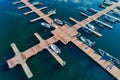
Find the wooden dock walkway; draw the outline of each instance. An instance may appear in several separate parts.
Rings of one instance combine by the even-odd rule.
[[[23,6],[21,6],[16,9],[23,9],[28,7],[25,5]],[[39,2],[38,4],[31,4],[34,6],[40,5],[44,4]]]
[[[44,40],[36,33],[34,34],[41,42],[33,47],[23,52],[19,52],[19,51],[16,46],[15,44],[11,44],[13,49],[16,54],[14,57],[8,60],[7,61],[7,62],[9,66],[9,68],[13,68],[14,67],[18,64],[22,64],[21,65],[23,68],[28,78],[31,78],[33,75],[29,68],[25,62],[27,59],[34,55],[36,55],[36,54],[44,49],[47,49],[50,53],[51,51],[51,55],[59,62],[61,66],[64,66],[65,65],[65,61],[63,60],[55,53],[48,48],[50,45],[58,41],[59,40],[54,37],[54,36],[46,40]]]
[[[120,19],[116,17],[114,17],[106,13],[102,15],[104,15],[112,18],[115,19],[120,22]],[[99,11],[93,8],[90,8],[93,10],[97,12],[99,12]]]
[[[41,17],[36,18],[31,20],[30,22],[33,22],[38,21],[38,20],[47,18],[52,15],[56,14],[56,11],[53,12],[48,14],[47,14]]]
[[[24,60],[23,61],[19,63],[22,67],[24,69],[25,73],[28,78],[31,78],[33,75],[30,69],[26,63],[26,61],[25,63],[26,59]],[[18,49],[16,45],[14,44],[16,43],[12,43],[11,46],[14,52],[15,52],[15,56],[22,54],[21,53]],[[14,63],[12,63],[10,61],[11,64],[9,64],[8,64],[10,68],[11,68],[15,67],[11,65],[12,64]],[[9,60],[8,62],[9,63]]]
[[[25,12],[24,15],[27,15],[33,13],[35,11],[28,11],[30,12]],[[48,8],[47,7],[47,6],[37,9],[40,10],[40,11]]]
[[[91,32],[96,35],[100,37],[103,35],[99,33],[91,29],[90,29],[85,25],[83,25],[78,21],[71,17],[69,17],[69,19],[75,22],[82,27],[84,27]]]
[[[13,4],[18,4],[23,2],[21,1],[16,1],[18,2],[13,2]]]
[[[61,66],[64,66],[65,65],[65,61],[64,61],[53,51],[48,47],[51,45],[49,45],[44,49],[47,49],[50,53],[58,62],[58,64],[59,62]],[[42,42],[43,41],[44,41],[39,35],[38,33],[33,34],[36,36],[38,40]],[[53,39],[53,41],[54,41],[54,40]],[[56,41],[55,40],[55,42],[56,42]],[[51,44],[51,43],[50,42],[50,44]]]
[[[21,0],[20,2],[23,2],[25,6],[26,6],[31,9],[31,11],[32,11],[37,14],[39,17],[41,17],[40,19],[43,19],[50,24],[53,23],[53,20],[50,17],[46,16],[47,15],[40,11],[39,9],[37,9],[36,7],[28,2],[27,0]],[[46,16],[46,17],[45,17]]]
[[[108,67],[110,64],[110,62],[109,61],[101,60],[100,61],[101,56],[97,54],[94,50],[87,46],[82,42],[80,41],[76,38],[75,38],[71,41],[79,48],[87,55],[97,63],[104,69],[106,70],[117,79],[120,80],[120,69],[115,66],[114,65],[111,69]]]
[[[88,18],[78,23],[81,24],[81,26],[80,25],[78,27],[78,24],[76,24],[72,27],[75,27],[77,29],[82,28],[80,27],[84,25],[86,25],[93,21],[94,20],[95,20],[100,17],[104,14],[105,14],[117,7],[120,3],[120,2],[116,2],[118,3],[115,3],[112,5],[101,11],[100,11],[92,16],[91,16]]]
[[[22,0],[13,4],[18,4],[22,2],[26,5],[24,6],[26,6],[32,10],[32,11],[28,13],[28,14],[33,12],[37,14],[38,16],[46,21],[50,24],[55,28],[53,31],[51,31],[54,36],[53,36],[50,38],[46,40],[44,40],[36,33],[34,34],[38,39],[40,42],[40,43],[34,46],[23,52],[18,52],[20,51],[16,49],[12,49],[17,53],[19,53],[12,58],[8,60],[7,61],[9,68],[13,68],[14,67],[18,64],[24,63],[23,64],[23,69],[25,69],[25,71],[28,69],[29,69],[23,61],[27,61],[26,60],[44,49],[47,49],[51,54],[61,65],[62,66],[66,65],[65,64],[65,63],[59,56],[49,49],[49,46],[54,43],[60,40],[62,43],[66,44],[70,42],[72,42],[82,50],[87,55],[90,57],[96,62],[103,68],[107,71],[117,79],[120,80],[120,71],[117,67],[113,65],[112,69],[107,68],[110,64],[111,63],[107,61],[100,60],[101,56],[95,53],[95,51],[86,45],[81,42],[82,41],[77,40],[77,35],[79,34],[77,30],[83,26],[85,26],[94,20],[95,20],[104,14],[105,14],[116,7],[120,4],[120,2],[116,3],[115,2],[112,6],[108,7],[105,9],[101,11],[100,11],[92,16],[91,16],[84,20],[80,22],[77,21],[77,24],[76,24],[71,27],[70,27],[67,25],[59,26],[55,24],[51,18],[42,12],[33,5],[31,4],[26,0]],[[32,75],[31,74],[30,72],[26,72],[28,74]],[[29,75],[28,78],[30,78]],[[96,32],[95,34],[97,34]]]
[[[107,28],[111,28],[109,29],[114,28],[112,26],[108,25],[108,24],[101,21],[97,19],[93,20],[107,27]],[[90,16],[89,16],[86,14],[82,12],[80,14],[86,17],[92,17]]]

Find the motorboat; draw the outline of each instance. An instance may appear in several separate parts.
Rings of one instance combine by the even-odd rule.
[[[56,18],[54,20],[55,23],[62,26],[63,24],[63,23],[60,19]]]
[[[82,36],[80,36],[80,39],[82,42],[90,47],[91,47],[96,43],[94,42],[93,42],[86,38]]]
[[[113,11],[113,15],[114,14],[118,16],[120,16],[120,10],[116,9],[114,9]]]
[[[82,7],[81,10],[81,12],[88,14],[89,14],[89,12],[87,8]]]
[[[34,5],[38,5],[43,3],[36,1],[32,3]]]
[[[92,30],[96,31],[97,29],[91,24],[87,24],[87,27]]]
[[[60,54],[61,52],[61,51],[55,44],[51,44],[50,47],[55,53]]]
[[[70,26],[72,26],[72,24],[67,21],[63,20],[64,24],[66,24]]]
[[[104,57],[104,60],[111,61],[113,63],[115,63],[120,64],[120,61],[119,60],[108,53],[101,49],[98,49],[99,52],[103,59]]]
[[[106,8],[108,6],[104,6],[106,5],[100,3],[100,4],[97,5],[102,8]]]
[[[104,29],[104,25],[96,21],[95,20],[95,24],[99,26],[100,28]]]
[[[43,22],[41,22],[41,25],[47,28],[51,28],[51,25],[47,23]]]
[[[117,9],[120,9],[120,6],[117,6]]]
[[[99,12],[93,8],[92,8],[87,9],[91,12],[95,13]]]
[[[83,26],[81,29],[86,33],[89,34],[91,34],[91,32]]]
[[[115,23],[117,20],[108,16],[105,16],[104,19],[110,22]]]
[[[51,10],[46,14],[56,13],[56,9],[51,9],[53,10]]]
[[[103,3],[104,5],[109,6],[113,4],[113,2],[109,0],[105,0]]]

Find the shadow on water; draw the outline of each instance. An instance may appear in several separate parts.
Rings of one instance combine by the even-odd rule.
[[[0,69],[0,74],[4,74],[10,70],[8,66],[7,62],[5,62],[1,64],[0,67],[1,71]]]

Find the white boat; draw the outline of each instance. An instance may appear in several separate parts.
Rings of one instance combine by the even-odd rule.
[[[55,13],[56,11],[56,9],[51,9],[53,10],[50,10],[47,14]]]
[[[96,25],[97,25],[101,28],[104,29],[104,25],[96,21],[94,21]]]
[[[43,22],[41,22],[41,25],[47,28],[51,28],[51,25],[47,23]]]
[[[81,29],[86,33],[89,34],[91,34],[91,32],[83,26]]]
[[[32,3],[34,5],[38,5],[42,3],[40,2],[36,1]]]
[[[117,20],[108,16],[105,16],[104,19],[110,22],[115,23]]]
[[[120,6],[117,6],[117,9],[120,9]]]
[[[120,16],[120,10],[116,9],[114,9],[113,11],[113,15],[114,14],[118,16]]]
[[[89,46],[90,47],[91,47],[96,43],[91,41],[90,40],[85,38],[84,38],[82,35],[80,38],[82,42]]]
[[[100,4],[97,5],[102,8],[106,8],[108,6],[104,6],[106,5],[100,3]]]
[[[64,24],[66,24],[70,26],[72,26],[72,24],[67,21],[63,20]]]
[[[87,24],[87,27],[92,30],[96,31],[97,29],[91,24]]]
[[[101,49],[98,49],[98,50],[100,54],[104,59],[108,61],[112,61],[112,63],[115,63],[120,64],[120,61],[119,60],[108,53]]]
[[[58,54],[62,52],[61,51],[56,45],[52,44],[50,46],[53,51]]]
[[[113,2],[109,0],[105,0],[103,3],[104,5],[109,6],[113,4]]]
[[[62,26],[63,24],[63,22],[59,19],[55,18],[54,21],[55,23]]]

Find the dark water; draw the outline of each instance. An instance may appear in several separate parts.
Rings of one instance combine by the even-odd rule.
[[[34,37],[36,36],[32,35],[36,32],[37,32],[45,39],[46,39],[53,35],[49,32],[54,29],[49,30],[44,28],[40,25],[41,20],[34,23],[30,23],[29,21],[37,16],[36,14],[32,14],[27,16],[25,16],[21,13],[23,13],[30,10],[30,9],[17,10],[17,7],[23,5],[23,4],[16,5],[12,5],[12,0],[0,0],[0,51],[0,80],[27,80],[27,78],[23,70],[20,65],[18,65],[14,68],[13,69],[9,69],[6,61],[15,55],[10,46],[10,45],[13,41],[17,46],[21,52],[40,42]],[[59,56],[67,62],[66,66],[62,67],[58,64],[56,60],[50,55],[48,51],[44,50],[43,51],[27,60],[27,63],[31,70],[34,75],[30,80],[115,80],[114,78],[105,71],[97,64],[92,60],[73,44],[71,43],[64,45],[60,42],[56,42],[57,46],[59,46],[62,52]],[[97,7],[98,3],[104,1],[102,0],[53,0],[38,0],[44,3],[42,6],[45,6],[47,5],[49,8],[43,11],[45,13],[50,10],[53,9],[57,9],[57,14],[53,16],[51,16],[51,18],[55,18],[55,17],[68,21],[72,24],[72,22],[68,20],[70,16],[77,19],[78,20],[82,20],[86,18],[80,15],[80,9],[83,7],[88,7],[86,8],[92,7],[101,10],[101,9]],[[82,35],[96,42],[95,46],[93,48],[97,51],[98,48],[104,49],[106,51],[117,58],[120,59],[120,27],[120,23],[113,24],[109,23],[111,25],[115,27],[113,29],[109,29],[105,28],[104,30],[99,28],[98,26],[93,23],[95,25],[99,32],[103,34],[103,38],[99,38],[93,35],[86,35],[86,34],[82,32]],[[37,6],[37,7],[41,7],[41,6]],[[31,0],[34,1],[36,0]]]

